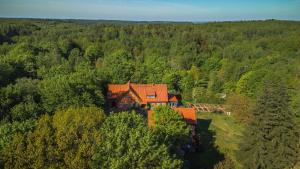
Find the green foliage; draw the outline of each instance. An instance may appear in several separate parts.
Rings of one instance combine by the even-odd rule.
[[[25,121],[20,122],[6,123],[0,124],[0,164],[0,168],[4,168],[4,161],[3,156],[5,156],[7,152],[3,150],[6,147],[10,145],[14,137],[20,133],[24,133],[33,130],[36,125],[36,121],[34,120],[27,120]]]
[[[17,122],[9,123],[5,123],[0,125],[0,134],[1,132],[0,139],[0,155],[2,151],[3,149],[3,148],[7,146],[13,138],[16,133],[24,133],[29,131],[33,129],[35,126],[36,121],[34,120],[25,120],[27,121]]]
[[[69,57],[68,55],[68,60],[71,67],[75,67],[77,65],[81,64],[81,61],[82,63],[85,59],[82,57],[82,53],[81,53],[80,49],[76,48],[73,48],[70,52]]]
[[[161,83],[164,75],[167,73],[168,67],[169,69],[167,61],[162,57],[156,56],[149,56],[145,61],[146,75],[147,73],[146,79],[147,81],[145,82],[150,83]]]
[[[203,69],[208,72],[215,71],[219,69],[221,65],[220,62],[220,58],[216,55],[213,56],[207,59],[204,65],[203,64]]]
[[[100,137],[100,141],[97,147],[97,153],[93,156],[94,162],[94,168],[108,168],[112,169],[127,168],[135,168],[139,169],[150,168],[181,168],[182,164],[180,160],[175,158],[169,154],[167,146],[163,144],[161,144],[155,139],[155,135],[146,127],[146,124],[142,116],[139,115],[134,112],[130,113],[126,112],[110,115],[104,122],[102,127],[99,132]]]
[[[55,134],[55,143],[57,144],[56,151],[60,152],[59,157],[64,160],[65,165],[69,168],[89,168],[91,165],[91,158],[95,152],[95,141],[98,141],[96,132],[100,127],[103,121],[104,121],[105,115],[101,109],[93,107],[88,108],[70,108],[65,111],[57,111],[53,117],[53,126],[56,131]]]
[[[219,162],[219,163],[214,166],[214,169],[235,169],[235,167],[234,163],[230,158],[226,157],[225,159]]]
[[[52,115],[55,111],[72,106],[103,106],[107,83],[124,83],[130,80],[136,83],[167,83],[170,91],[175,94],[181,94],[183,103],[194,102],[224,103],[224,98],[219,98],[235,92],[256,101],[263,88],[263,80],[267,74],[280,75],[287,85],[291,101],[290,105],[293,111],[298,114],[298,118],[287,119],[299,123],[300,111],[299,105],[300,67],[300,50],[299,46],[300,26],[299,22],[283,21],[265,21],[231,22],[199,24],[181,23],[150,23],[87,21],[78,20],[74,21],[51,20],[1,19],[0,30],[0,115],[1,125],[26,122],[30,119],[37,119],[45,113]],[[248,103],[244,97],[235,99],[227,98],[241,115],[248,111],[243,111]],[[18,134],[19,140],[23,140],[20,146],[19,157],[27,156],[21,150],[26,147],[28,140],[27,134]],[[45,129],[52,131],[51,126]],[[22,162],[18,166],[22,168]]]
[[[4,152],[4,160],[5,168],[81,168],[91,168],[91,158],[95,150],[95,143],[97,136],[96,132],[100,127],[105,116],[102,110],[94,107],[88,108],[70,108],[66,110],[56,112],[54,116],[45,115],[40,118],[34,131],[21,134],[20,133],[16,134],[8,146],[5,147]]]
[[[248,129],[246,132],[238,154],[241,163],[245,169],[266,169],[270,168],[274,169],[291,168],[296,164],[299,147],[299,132],[297,132],[297,127],[294,123],[294,114],[290,109],[288,101],[289,101],[287,90],[282,81],[280,81],[280,77],[272,75],[268,77],[264,84],[264,88],[260,97],[258,98],[256,106],[253,112],[253,119],[249,125]]]
[[[179,83],[181,79],[181,77],[180,72],[178,72],[174,70],[175,71],[169,72],[171,73],[166,73],[163,77],[162,82],[168,85],[168,90],[171,91],[179,91],[180,89]]]
[[[13,66],[16,72],[17,72],[16,77],[25,76],[35,77],[36,71],[36,56],[35,58],[36,53],[35,49],[31,44],[30,46],[30,42],[22,42],[20,43],[15,45],[13,49],[4,57],[3,56],[3,60]]]
[[[95,71],[90,69],[89,69],[87,65],[83,65],[77,69],[80,69],[73,73],[66,75],[60,75],[45,79],[45,80],[41,81],[39,85],[39,89],[44,107],[47,112],[52,112],[55,110],[62,108],[66,108],[70,106],[100,106],[104,105],[104,98],[101,89],[97,84]]]
[[[221,92],[225,89],[223,89],[224,81],[218,77],[217,72],[211,72],[209,76],[210,81],[208,82],[207,89],[207,98],[208,102],[213,103],[219,103],[220,101],[220,100],[217,96],[217,94],[223,93]]]
[[[98,60],[96,59],[103,57],[104,53],[103,55],[102,49],[98,46],[94,45],[91,45],[86,49],[85,54],[84,56],[90,60],[90,61],[94,63]]]
[[[206,89],[203,87],[195,87],[194,89],[193,87],[192,93],[193,97],[193,101],[196,103],[201,103],[206,101],[206,97],[207,97],[206,93]]]
[[[230,112],[237,122],[244,123],[249,123],[251,120],[253,115],[252,114],[253,109],[254,105],[253,101],[249,98],[243,95],[232,93],[227,99],[225,103],[226,105],[226,110]]]
[[[184,101],[192,101],[193,93],[192,94],[193,90],[192,90],[193,88],[195,83],[192,75],[186,72],[185,72],[183,73],[182,74],[182,78],[179,83],[179,84],[181,91],[182,96]]]
[[[32,118],[36,118],[40,115],[42,110],[38,104],[40,97],[39,99],[39,94],[37,89],[37,85],[39,81],[27,78],[23,78],[21,79],[17,79],[15,84],[13,85],[11,84],[4,88],[0,88],[0,103],[1,119],[7,119],[18,120],[20,121]]]
[[[14,75],[14,70],[12,66],[11,65],[0,60],[0,87],[4,86],[8,84],[9,84],[12,79],[13,73]]]
[[[190,70],[188,72],[193,78],[195,81],[199,81],[201,78],[201,74],[199,68],[195,66],[192,66]]]
[[[191,130],[189,126],[186,123],[180,113],[175,111],[168,106],[158,106],[153,109],[153,131],[158,135],[160,140],[168,145],[172,145],[171,149],[175,150],[180,146],[188,142],[189,138],[190,130]]]
[[[50,68],[44,67],[46,66],[41,66],[37,71],[38,77],[45,79],[46,79],[57,76],[58,75],[67,75],[73,72],[72,68],[69,63],[65,61],[66,62],[60,63],[62,64],[55,65]]]
[[[130,80],[133,75],[134,69],[134,65],[131,59],[132,59],[132,56],[129,54],[123,51],[119,51],[103,59],[102,63],[101,64],[102,71],[112,83],[125,83],[129,80]]]
[[[226,159],[231,159],[234,163],[235,168],[241,168],[237,162],[236,157],[237,159],[235,152],[239,149],[239,145],[245,128],[245,125],[241,123],[236,123],[234,117],[221,114],[198,112],[198,121],[197,132],[200,135],[202,144],[202,151],[197,152],[188,154],[188,158],[191,164],[191,168],[212,168],[220,162],[221,164],[229,162]],[[225,161],[224,160],[225,155]]]
[[[288,70],[288,74],[294,77],[296,72],[292,70],[299,64],[294,64],[299,56],[297,45],[299,41],[296,37],[300,34],[298,30],[299,24],[293,22],[273,21],[259,22],[261,21],[226,23],[194,24],[122,24],[95,22],[81,22],[45,21],[41,22],[35,21],[5,20],[1,26],[1,42],[0,77],[2,86],[12,83],[15,79],[26,76],[44,78],[60,74],[71,73],[78,64],[88,61],[97,67],[97,71],[105,77],[108,83],[123,83],[129,80],[146,83],[167,83],[176,92],[181,92],[185,101],[193,101],[192,88],[197,87],[203,87],[207,89],[207,98],[203,101],[216,103],[221,101],[214,96],[219,93],[229,93],[236,91],[255,99],[262,86],[260,82],[266,72],[276,71],[279,67],[283,70]],[[199,81],[204,82],[209,85],[200,86]]]
[[[263,72],[255,71],[251,71],[249,72],[248,72],[241,77],[237,84],[236,91],[237,93],[247,95],[245,96],[252,97],[257,96],[257,92],[258,94],[260,89],[261,89],[262,83],[261,83],[265,73]]]
[[[68,56],[70,52],[74,46],[74,43],[72,42],[73,41],[65,37],[59,37],[58,42],[58,44],[59,48],[64,55],[68,57]]]

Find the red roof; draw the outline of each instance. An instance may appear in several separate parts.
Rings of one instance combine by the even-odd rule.
[[[167,85],[165,84],[138,84],[127,82],[129,83],[123,84],[109,84],[108,87],[108,96],[107,94],[108,99],[113,99],[118,97],[127,92],[132,91],[139,99],[140,97],[142,104],[146,104],[150,102],[168,102],[168,94]],[[150,96],[156,96],[154,97],[148,97]]]
[[[197,120],[196,111],[194,108],[184,108],[176,107],[178,108],[173,108],[174,110],[180,112],[178,113],[182,113],[181,114],[188,123],[193,124],[197,124]]]
[[[169,102],[178,102],[177,96],[175,95],[169,95]]]
[[[129,89],[129,87],[128,83],[126,84],[109,84],[108,87],[108,92],[107,97],[110,99],[116,98],[122,94],[128,91]]]
[[[187,123],[196,125],[197,124],[197,120],[196,111],[194,108],[174,108],[172,109],[180,113],[183,117]],[[153,115],[153,110],[150,110],[146,113],[148,113],[148,125],[152,125],[153,124],[152,113]]]
[[[147,88],[146,89],[146,96],[156,96],[156,93],[154,89],[149,87]]]

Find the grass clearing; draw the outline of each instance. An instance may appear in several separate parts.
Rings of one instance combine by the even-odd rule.
[[[237,162],[236,158],[235,153],[238,149],[239,142],[241,141],[242,136],[245,126],[241,124],[235,122],[232,116],[227,116],[223,114],[219,114],[202,112],[198,112],[197,116],[198,118],[198,126],[197,130],[201,137],[202,142],[203,146],[203,151],[189,154],[187,158],[191,163],[191,169],[213,169],[213,166],[224,158],[224,156],[228,156],[234,161],[238,168],[241,168]],[[300,162],[293,168],[296,169],[300,169]],[[299,121],[296,122],[300,125]]]
[[[215,134],[215,141],[214,143],[220,152],[234,159],[234,152],[238,149],[238,145],[242,136],[242,133],[245,127],[240,124],[236,123],[232,117],[223,115],[224,114],[203,113],[199,113],[198,116],[199,119],[210,119],[212,120],[211,124],[208,129],[209,130],[213,131]]]
[[[228,156],[238,165],[236,161],[235,152],[238,148],[239,143],[244,129],[244,126],[235,122],[231,116],[227,116],[223,114],[207,113],[198,112],[198,127],[197,129],[199,134],[200,134],[203,146],[203,152],[191,153],[187,157],[191,163],[191,169],[198,169],[202,168],[208,169],[212,169],[215,164],[222,160],[223,160],[224,156]]]

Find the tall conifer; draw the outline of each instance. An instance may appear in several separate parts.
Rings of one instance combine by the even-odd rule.
[[[299,148],[299,135],[295,124],[293,121],[294,115],[289,106],[289,98],[286,87],[279,78],[273,77],[265,81],[263,90],[260,97],[258,99],[253,114],[253,119],[245,132],[243,143],[242,141],[238,155],[241,163],[245,169],[280,169],[291,168],[297,162],[297,152]]]

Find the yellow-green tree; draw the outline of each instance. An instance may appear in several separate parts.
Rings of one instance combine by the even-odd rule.
[[[227,99],[225,104],[226,106],[227,111],[232,112],[232,114],[236,121],[243,123],[249,123],[252,117],[252,111],[254,104],[252,100],[246,96],[239,94],[234,93],[230,95],[229,96]]]
[[[23,134],[17,134],[12,141],[4,150],[4,162],[5,168],[32,168],[36,169],[41,168],[70,168],[74,169],[91,168],[91,158],[95,151],[95,142],[97,139],[97,131],[100,127],[105,117],[105,116],[102,110],[95,107],[90,107],[88,108],[70,108],[66,110],[57,111],[53,117],[46,115],[42,116],[39,120],[37,126],[34,131]]]

